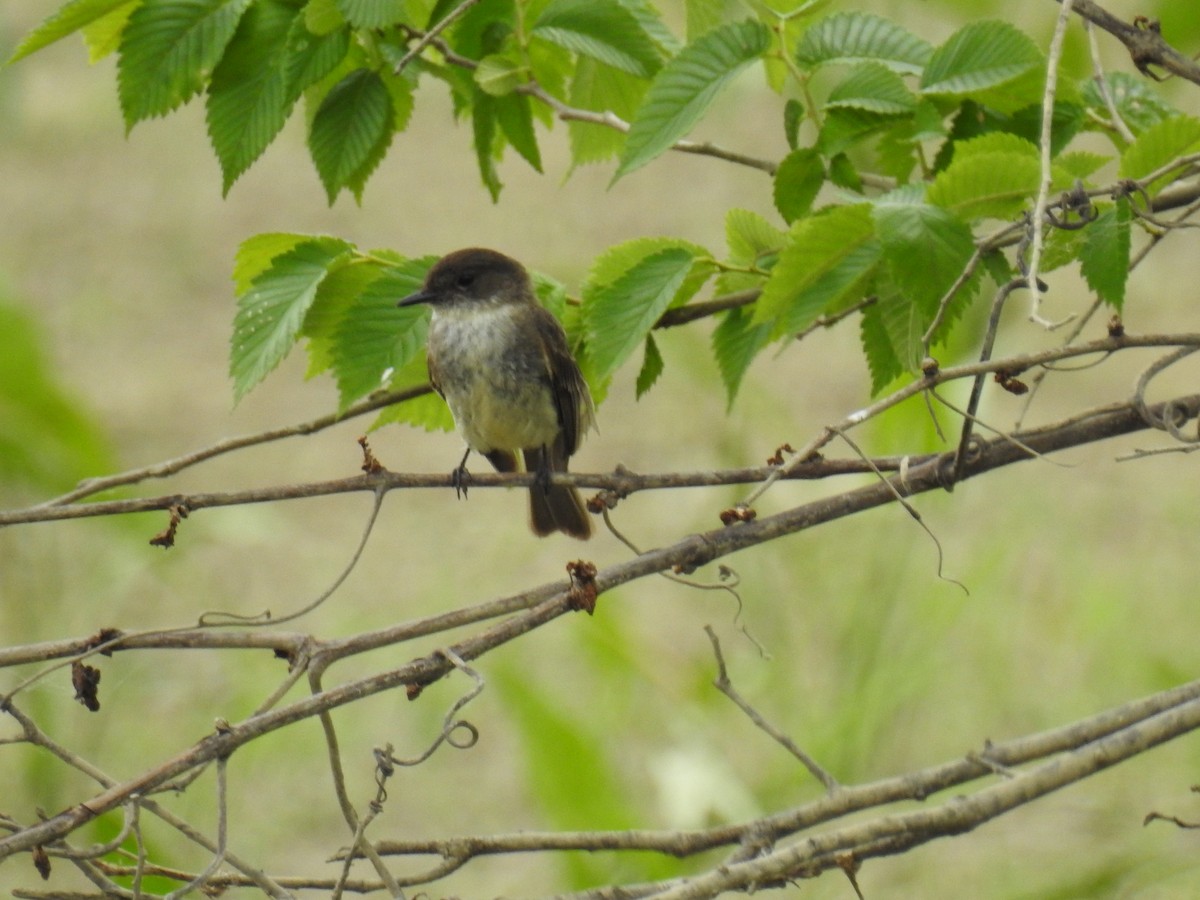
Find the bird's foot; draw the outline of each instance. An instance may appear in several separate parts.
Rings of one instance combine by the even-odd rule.
[[[451,481],[456,493],[456,498],[463,499],[467,497],[471,476],[465,465],[465,461],[451,472]]]

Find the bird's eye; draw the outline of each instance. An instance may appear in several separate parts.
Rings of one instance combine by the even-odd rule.
[[[456,285],[460,288],[468,288],[475,282],[475,275],[472,273],[461,273],[456,280]]]

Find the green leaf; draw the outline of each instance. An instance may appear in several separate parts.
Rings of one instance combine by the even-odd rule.
[[[127,4],[130,0],[71,0],[46,19],[36,28],[22,39],[8,61],[11,64],[79,30]]]
[[[475,82],[484,92],[497,97],[512,93],[523,80],[524,68],[507,54],[490,54],[479,61],[473,77]]]
[[[213,72],[207,103],[208,133],[223,172],[223,193],[227,194],[234,181],[259,157],[285,124],[296,98],[288,99],[286,63],[290,57],[289,36],[300,13],[293,7],[269,0],[262,0],[247,11],[219,64]]]
[[[551,0],[534,24],[531,35],[639,77],[649,77],[659,70],[661,63],[659,51],[634,14],[616,0]]]
[[[765,218],[753,211],[737,208],[732,208],[727,211],[725,222],[725,232],[731,260],[735,265],[760,265],[764,255],[777,253],[786,241],[786,233],[768,222]]]
[[[647,82],[620,70],[588,58],[579,58],[570,89],[569,102],[571,106],[598,112],[611,111],[625,120],[631,119],[646,92]],[[570,121],[568,125],[571,141],[572,161],[575,166],[604,160],[618,155],[624,145],[625,135],[614,129],[601,125],[586,122]]]
[[[118,94],[127,130],[142,119],[167,114],[199,91],[231,39],[250,0],[147,0],[131,15],[122,37],[118,70]]]
[[[404,0],[336,0],[338,9],[349,23],[356,28],[371,29],[383,28],[397,23],[405,18]]]
[[[877,310],[896,362],[902,372],[915,371],[923,350],[922,338],[932,319],[932,315],[918,303],[888,282],[880,288],[877,302],[873,308]]]
[[[804,105],[794,98],[790,98],[785,102],[784,111],[784,135],[790,149],[795,150],[799,148],[799,129],[804,119]]]
[[[822,157],[815,149],[803,148],[790,152],[779,165],[774,178],[773,195],[775,206],[785,220],[789,223],[807,213],[825,181],[826,171]]]
[[[367,430],[373,431],[387,424],[404,424],[422,428],[426,431],[451,431],[456,426],[448,406],[440,396],[432,391],[401,403],[395,403],[385,408]],[[404,369],[390,387],[396,389],[420,385],[426,382],[424,353],[420,358]]]
[[[383,272],[382,264],[357,255],[333,266],[318,287],[317,293],[304,318],[299,335],[305,339],[304,348],[310,361],[304,378],[311,378],[334,367],[334,352],[335,338],[347,315],[351,305]]]
[[[1063,153],[1055,158],[1054,164],[1059,167],[1068,175],[1073,178],[1086,179],[1095,173],[1105,165],[1112,161],[1112,157],[1103,154],[1080,150]]]
[[[879,302],[864,310],[860,327],[860,339],[871,377],[871,388],[872,396],[878,395],[886,386],[904,373],[905,369],[895,352],[889,332],[884,320],[884,312]]]
[[[531,112],[531,102],[528,96],[512,94],[494,99],[497,121],[504,135],[512,146],[529,164],[537,172],[542,173],[542,164]]]
[[[832,158],[854,148],[866,138],[876,132],[892,127],[895,122],[894,116],[886,116],[856,108],[832,108],[827,111],[818,136],[816,147],[824,156]]]
[[[686,47],[657,74],[631,126],[614,181],[644,165],[666,150],[696,124],[720,91],[742,70],[766,51],[770,42],[770,31],[758,22],[747,21],[724,26],[710,32]]]
[[[967,222],[985,218],[1011,219],[1024,210],[1038,189],[1041,177],[1040,165],[1037,159],[1022,153],[1008,152],[972,153],[956,160],[936,177],[927,190],[927,199],[933,204],[947,208]]]
[[[644,257],[614,281],[603,285],[589,298],[584,309],[588,356],[597,380],[606,381],[644,340],[657,320],[671,304],[693,266],[695,256],[685,248],[672,247]]]
[[[488,190],[493,203],[498,202],[502,186],[495,164],[497,143],[497,120],[496,99],[476,88],[471,110],[473,130],[473,142],[478,166],[483,184]]]
[[[921,83],[921,92],[931,95],[961,95],[979,92],[1013,81],[1044,64],[1044,58],[1034,41],[1014,26],[1004,21],[981,21],[964,26],[934,52],[923,72]]]
[[[912,112],[916,108],[917,98],[909,90],[900,76],[880,63],[874,62],[865,62],[854,67],[843,81],[833,88],[825,103],[825,108],[853,108],[884,115],[900,115]]]
[[[1139,180],[1179,157],[1193,152],[1200,143],[1200,119],[1189,116],[1180,115],[1169,118],[1149,127],[1123,152],[1119,169],[1121,177]],[[1150,193],[1155,193],[1171,179],[1179,176],[1177,172],[1159,179],[1147,187]]]
[[[726,214],[725,227],[726,239],[729,250],[728,264],[738,267],[768,269],[774,264],[780,249],[786,241],[786,233],[773,225],[756,212],[732,207]],[[759,288],[765,280],[765,274],[735,271],[722,271],[718,277],[716,288],[720,294]]]
[[[351,42],[348,30],[340,28],[323,35],[315,34],[306,27],[304,18],[300,17],[295,22],[288,41],[287,78],[287,101],[298,99],[306,89],[331,73],[346,57]]]
[[[1181,114],[1165,100],[1145,80],[1130,73],[1118,72],[1108,72],[1105,76],[1107,87],[1121,118],[1134,134],[1138,135],[1163,120]],[[1081,91],[1083,101],[1104,121],[1110,117],[1109,109],[1094,79],[1089,77],[1085,81]]]
[[[642,366],[637,377],[635,389],[635,395],[638,400],[656,383],[664,368],[664,362],[652,333],[647,333],[645,341],[645,349]]]
[[[273,259],[268,268],[255,279],[249,290],[239,297],[231,344],[230,373],[234,381],[235,400],[239,400],[281,362],[291,350],[319,286],[335,262],[349,254],[351,247],[347,242],[330,238],[315,238],[299,244],[291,250]]]
[[[610,247],[593,261],[581,290],[583,306],[587,307],[597,292],[626,274],[628,270],[648,256],[669,249],[683,249],[697,259],[711,258],[712,254],[702,246],[682,239],[662,237],[643,237],[626,241]],[[688,275],[677,293],[673,305],[679,305],[686,302],[701,288],[713,270],[707,266],[696,265]]]
[[[272,262],[278,257],[292,250],[299,244],[314,239],[311,235],[291,233],[272,233],[257,234],[242,242],[237,251],[233,273],[236,294],[241,295],[248,291],[254,280],[269,268]]]
[[[428,324],[428,312],[422,307],[398,307],[396,301],[419,290],[428,267],[428,261],[410,261],[401,266],[387,269],[352,300],[334,335],[332,351],[333,367],[339,390],[339,410],[344,410],[357,399],[389,384],[395,373],[419,357],[424,348]]]
[[[1129,199],[1121,196],[1094,221],[1088,225],[1085,231],[1085,239],[1080,253],[1081,271],[1089,286],[1100,298],[1118,311],[1122,310],[1130,266],[1130,233],[1131,211]]]
[[[317,36],[325,36],[337,31],[344,30],[347,22],[339,7],[337,0],[309,0],[304,9],[305,24],[308,31]]]
[[[117,51],[129,19],[134,11],[141,5],[142,0],[128,0],[107,14],[91,22],[83,28],[83,35],[88,51],[89,63],[95,63]]]
[[[773,322],[772,336],[776,337],[802,330],[822,314],[858,299],[880,261],[882,249],[875,235],[870,207],[866,203],[827,208],[813,216],[796,221],[788,232],[788,239],[756,305],[754,324]]]
[[[360,198],[362,184],[381,158],[393,135],[394,117],[390,94],[379,75],[368,69],[360,68],[351,72],[332,88],[321,103],[312,121],[308,142],[311,155],[331,206],[340,190],[348,187]]]
[[[727,395],[727,409],[732,407],[744,376],[754,358],[769,343],[771,335],[771,323],[754,324],[749,310],[743,306],[726,311],[712,336],[713,351]]]
[[[932,320],[940,301],[963,273],[975,252],[973,235],[968,224],[944,208],[924,203],[892,203],[884,201],[876,204],[873,210],[876,232],[883,250],[883,256],[892,280],[899,292],[927,315],[922,332]]]
[[[858,63],[868,61],[876,62],[902,74],[919,74],[933,54],[933,46],[891,21],[871,13],[845,12],[827,17],[807,30],[796,51],[796,60],[801,67],[809,69],[828,63]]]

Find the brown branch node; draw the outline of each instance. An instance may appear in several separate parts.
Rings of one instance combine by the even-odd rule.
[[[571,580],[571,586],[568,592],[567,600],[569,608],[576,611],[585,611],[591,616],[594,612],[598,595],[598,591],[595,581],[597,568],[593,562],[581,560],[576,560],[567,563],[566,569]]]

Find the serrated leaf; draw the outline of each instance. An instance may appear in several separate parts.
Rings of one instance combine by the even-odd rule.
[[[972,156],[988,154],[1005,153],[1017,154],[1032,160],[1040,160],[1040,152],[1037,145],[1023,137],[1003,131],[995,131],[967,139],[956,141],[953,146],[953,161],[958,162]]]
[[[1041,174],[1039,161],[1018,153],[993,152],[970,155],[961,160],[957,159],[934,179],[927,191],[927,199],[933,204],[947,208],[967,222],[985,218],[1011,219],[1024,210],[1039,188]]]
[[[682,239],[662,237],[643,237],[629,240],[610,247],[593,261],[581,290],[585,307],[597,291],[621,277],[632,267],[647,256],[668,249],[682,249],[696,258],[712,257],[707,249],[700,245]],[[710,272],[706,267],[696,266],[686,279],[677,294],[675,305],[681,304],[694,295],[708,278]]]
[[[1179,115],[1180,111],[1164,100],[1145,80],[1130,73],[1120,72],[1108,72],[1105,76],[1107,87],[1121,118],[1136,136],[1165,119]],[[1081,93],[1083,101],[1104,120],[1110,116],[1108,107],[1094,79],[1088,78],[1084,83]]]
[[[1145,130],[1122,154],[1119,170],[1121,177],[1139,180],[1179,157],[1194,152],[1200,143],[1200,119],[1189,116],[1178,115],[1161,121]],[[1146,188],[1153,194],[1178,173],[1157,180]]]
[[[767,270],[775,264],[779,250],[785,242],[787,233],[777,228],[757,213],[733,207],[726,213],[725,226],[726,239],[729,250],[728,263],[735,267]],[[759,288],[765,280],[765,274],[739,271],[735,269],[721,272],[717,278],[716,291],[721,294]]]
[[[506,54],[490,54],[479,61],[473,76],[475,82],[484,92],[497,97],[509,94],[521,83],[524,73],[524,68]]]
[[[254,235],[241,243],[236,253],[233,274],[236,295],[243,295],[257,277],[267,270],[275,259],[290,251],[301,243],[315,239],[312,235],[291,233],[278,233],[273,232]]]
[[[330,238],[318,238],[306,241],[272,260],[268,268],[257,277],[249,289],[239,297],[231,342],[230,373],[234,381],[235,400],[239,400],[281,362],[291,350],[319,286],[336,260],[352,249],[346,242]]]
[[[1072,151],[1058,155],[1053,162],[1072,178],[1086,179],[1094,174],[1105,165],[1113,160],[1113,157],[1098,153],[1086,151]]]
[[[207,123],[209,136],[222,169],[223,193],[227,194],[234,181],[259,157],[285,124],[295,100],[287,97],[289,37],[300,12],[293,7],[268,0],[261,0],[247,11],[212,76],[207,104]]]
[[[857,12],[843,12],[823,19],[808,29],[796,50],[796,60],[802,68],[814,68],[825,63],[838,63],[849,64],[872,61],[903,74],[919,74],[933,54],[932,45],[889,20],[873,14]]]
[[[1102,300],[1120,312],[1123,306],[1130,264],[1130,233],[1131,211],[1129,198],[1120,196],[1113,205],[1101,213],[1085,230],[1085,238],[1080,253],[1081,271],[1089,286]]]
[[[425,344],[428,322],[428,312],[420,307],[398,307],[396,301],[420,289],[429,261],[411,261],[401,266],[387,269],[376,278],[356,297],[352,299],[333,337],[332,360],[339,391],[339,409],[343,410],[359,398],[389,384],[394,374],[420,356]]]
[[[744,376],[754,358],[770,342],[771,328],[769,323],[753,324],[751,313],[743,306],[726,312],[712,335],[713,352],[727,395],[727,409],[732,407]]]
[[[335,335],[345,318],[351,304],[383,272],[379,264],[357,257],[342,264],[332,266],[318,288],[317,293],[304,318],[299,335],[305,339],[305,349],[309,362],[304,378],[311,378],[328,370],[334,365],[333,351]]]
[[[588,357],[597,380],[606,381],[644,340],[657,320],[671,304],[693,266],[694,256],[687,249],[672,247],[644,257],[612,282],[604,284],[587,299],[584,310]]]
[[[523,95],[512,94],[495,98],[495,105],[497,121],[505,137],[512,146],[529,164],[536,171],[542,173],[542,163],[532,118],[530,97]]]
[[[390,405],[383,410],[367,430],[374,431],[387,424],[404,424],[422,428],[426,431],[452,431],[455,426],[452,414],[444,400],[434,392],[430,391],[407,401]],[[393,384],[392,388],[400,388],[420,382],[409,382],[404,384]]]
[[[1004,21],[989,20],[969,24],[958,31],[933,53],[924,70],[921,82],[921,92],[930,95],[961,95],[974,93],[997,87],[1020,77],[1044,64],[1044,57],[1033,40],[1014,26]]]
[[[874,307],[878,312],[880,321],[889,341],[895,361],[904,372],[914,371],[923,352],[922,338],[932,319],[932,314],[922,308],[920,304],[889,283],[881,288],[878,299]]]
[[[117,51],[129,18],[143,0],[128,0],[105,15],[92,21],[82,29],[88,52],[88,61],[93,64]]]
[[[13,63],[79,30],[127,4],[130,0],[71,0],[46,19],[41,24],[22,39],[7,62]]]
[[[870,207],[864,203],[830,208],[794,223],[788,233],[788,239],[756,305],[754,323],[773,323],[772,335],[776,337],[802,330],[823,313],[858,297],[879,263],[882,249],[875,235]]]
[[[652,333],[648,333],[645,338],[643,363],[636,380],[635,391],[635,398],[640,399],[656,383],[664,368],[664,362]]]
[[[790,223],[808,212],[825,181],[826,172],[824,162],[820,154],[813,148],[802,148],[790,152],[780,164],[774,177],[773,196],[775,206],[784,220]]]
[[[865,62],[854,67],[843,81],[836,85],[830,93],[825,103],[825,108],[852,108],[885,115],[899,115],[912,112],[917,107],[917,99],[907,87],[900,76],[882,64],[875,62]]]
[[[731,262],[736,265],[758,265],[763,254],[777,252],[786,241],[786,233],[773,225],[756,212],[738,208],[730,208],[725,217],[725,232]]]
[[[502,186],[496,167],[497,124],[496,99],[476,88],[471,109],[473,132],[473,144],[482,182],[489,192],[493,203],[498,202]]]
[[[632,117],[645,94],[647,82],[635,76],[587,58],[580,58],[577,63],[570,89],[569,102],[573,107],[602,112],[609,110],[626,121]],[[618,155],[625,142],[625,134],[605,126],[586,122],[570,121],[568,127],[570,132],[572,163],[576,166],[605,160]]]
[[[615,0],[553,0],[544,9],[531,29],[531,36],[547,41],[639,77],[649,77],[659,70],[661,63],[659,51],[635,15]]]
[[[651,84],[644,101],[632,123],[614,181],[644,165],[667,149],[695,125],[721,90],[742,70],[766,51],[770,42],[770,31],[758,22],[747,21],[728,25],[710,32],[686,47],[660,70]]]
[[[350,35],[347,29],[337,29],[323,35],[310,31],[306,25],[304,17],[296,19],[288,41],[287,78],[286,99],[291,100],[298,99],[306,89],[329,74],[346,58],[350,43]]]
[[[874,133],[891,127],[895,123],[895,118],[855,108],[833,108],[827,110],[815,147],[825,156],[831,158],[850,150]]]
[[[356,28],[374,29],[387,27],[403,20],[405,16],[404,0],[336,0],[338,9],[347,21]]]
[[[321,103],[312,121],[308,142],[311,155],[331,205],[341,189],[349,187],[358,195],[366,177],[378,162],[391,139],[394,123],[390,94],[379,75],[370,69],[360,68],[351,72],[332,88]]]
[[[903,296],[928,316],[922,331],[932,319],[941,300],[963,273],[975,252],[973,235],[967,223],[944,208],[924,203],[899,203],[879,202],[873,209],[876,230],[892,282]]]
[[[188,100],[200,90],[231,39],[250,0],[146,0],[130,17],[122,36],[118,66],[118,94],[127,129],[143,119],[166,114]]]
[[[860,339],[871,377],[871,390],[872,396],[878,395],[884,388],[904,372],[904,368],[896,354],[884,320],[884,314],[877,302],[864,310],[860,326]]]

